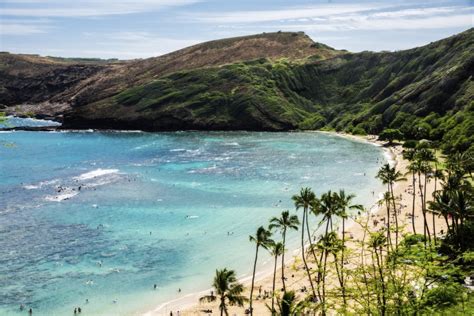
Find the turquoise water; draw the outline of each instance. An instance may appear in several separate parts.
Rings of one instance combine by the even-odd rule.
[[[179,132],[171,133],[105,132],[2,132],[0,138],[0,315],[26,314],[18,310],[21,303],[33,308],[35,315],[71,315],[74,307],[81,306],[85,315],[130,315],[156,307],[162,303],[209,287],[215,269],[225,267],[235,269],[240,277],[248,275],[252,267],[253,245],[248,242],[248,235],[286,208],[293,209],[290,197],[303,186],[312,186],[317,193],[342,188],[357,195],[357,201],[369,207],[375,199],[371,192],[383,189],[374,177],[384,158],[381,148],[321,133]],[[289,235],[289,248],[297,249],[297,233]]]

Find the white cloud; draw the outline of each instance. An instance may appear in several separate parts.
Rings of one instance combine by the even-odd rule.
[[[80,50],[80,56],[96,57],[99,56],[111,58],[142,58],[162,55],[180,49],[202,42],[204,40],[194,39],[179,39],[164,37],[148,32],[124,32],[102,33],[91,33],[87,32],[82,34],[84,38],[84,42],[95,42],[95,49]]]
[[[423,8],[403,9],[391,11],[379,12],[371,14],[373,17],[388,18],[407,17],[414,16],[418,16],[435,15],[453,13],[470,9],[465,7],[451,6],[453,7],[439,7]]]
[[[32,24],[16,23],[6,23],[2,22],[0,28],[0,36],[11,35],[28,35],[42,33],[46,33],[48,28],[43,25]]]
[[[234,12],[224,12],[209,14],[197,14],[193,17],[199,21],[211,23],[218,23],[221,28],[227,26],[233,28],[237,26],[254,28],[257,23],[260,29],[279,29],[311,31],[387,30],[432,29],[460,27],[472,27],[472,7],[468,6],[419,7],[413,8],[397,5],[387,5],[383,6],[371,3],[363,5],[346,5],[338,4],[296,8],[292,7],[284,10],[248,11]],[[274,22],[270,25],[264,22]]]
[[[28,35],[35,34],[46,33],[51,27],[50,21],[46,19],[3,19],[0,23],[0,36],[15,35]]]
[[[373,30],[405,30],[428,29],[433,29],[452,28],[459,27],[464,28],[472,27],[472,15],[468,14],[460,14],[462,15],[439,16],[420,18],[404,18],[382,19],[378,19],[356,16],[333,19],[332,21],[323,23],[290,24],[286,24],[284,27],[288,30],[315,31],[336,31]],[[275,25],[273,26],[266,26],[269,27],[281,27],[281,25]]]
[[[182,6],[200,2],[200,0],[101,0],[80,0],[70,1],[48,0],[6,0],[10,5],[3,7],[0,14],[4,16],[18,16],[41,17],[92,17],[110,15],[119,15],[155,11],[174,6]]]
[[[384,8],[388,5],[374,4],[323,4],[321,5],[303,7],[291,7],[283,9],[275,10],[245,11],[229,12],[207,13],[191,14],[189,17],[197,21],[213,23],[253,23],[275,21],[280,21],[331,16]]]

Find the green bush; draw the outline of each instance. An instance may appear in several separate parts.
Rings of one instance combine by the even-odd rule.
[[[445,307],[454,305],[463,300],[462,296],[465,290],[460,284],[454,283],[441,284],[438,286],[433,288],[427,291],[424,300],[423,305],[430,308]]]

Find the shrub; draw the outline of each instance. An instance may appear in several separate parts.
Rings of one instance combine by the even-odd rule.
[[[384,129],[379,135],[379,139],[388,141],[390,144],[393,143],[394,140],[402,140],[403,138],[403,134],[397,129]]]

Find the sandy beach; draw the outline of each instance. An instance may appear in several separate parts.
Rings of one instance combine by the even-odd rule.
[[[384,147],[387,153],[390,164],[395,165],[398,171],[406,175],[407,180],[396,183],[394,187],[394,194],[397,199],[399,214],[399,225],[406,232],[412,233],[411,217],[412,203],[413,197],[411,175],[407,174],[408,168],[408,161],[404,160],[402,154],[403,149],[401,145],[396,145],[391,147]],[[173,311],[173,315],[186,315],[210,315],[204,311],[212,310],[212,314],[219,314],[218,303],[199,303],[199,297],[210,293],[211,287],[208,290],[180,297],[175,300],[161,305],[143,314],[147,316],[168,315]],[[350,252],[356,253],[359,248],[357,241],[363,240],[364,230],[359,222],[368,223],[368,227],[375,231],[383,225],[386,215],[385,207],[374,205],[365,213],[357,217],[352,217],[346,225],[346,244]],[[297,250],[292,253],[287,253],[288,260],[285,266],[286,285],[288,290],[293,290],[300,296],[304,295],[302,288],[309,288],[309,283],[301,259],[301,250]],[[254,299],[254,315],[271,315],[266,304],[271,304],[271,297],[263,298],[265,292],[271,293],[273,278],[273,268],[271,264],[257,271],[255,285],[254,296],[258,296],[261,289],[261,298]],[[418,185],[416,185],[415,214],[415,228],[418,233],[423,232],[423,220],[419,195]],[[378,141],[376,136],[357,136],[345,134],[328,132],[322,132],[359,141],[368,142],[381,147],[383,142]],[[230,306],[228,315],[245,315],[245,308]],[[436,232],[446,231],[444,221],[440,218],[435,218]],[[238,280],[246,286],[244,296],[249,296],[251,277]],[[426,189],[428,200],[431,198],[435,185],[433,180],[428,182]],[[276,278],[276,287],[279,291],[281,287],[281,267],[278,267]],[[328,275],[329,283],[336,283],[335,276]],[[432,222],[430,213],[428,222],[431,230]],[[316,266],[313,261],[310,266]],[[213,280],[209,280],[210,285]]]

